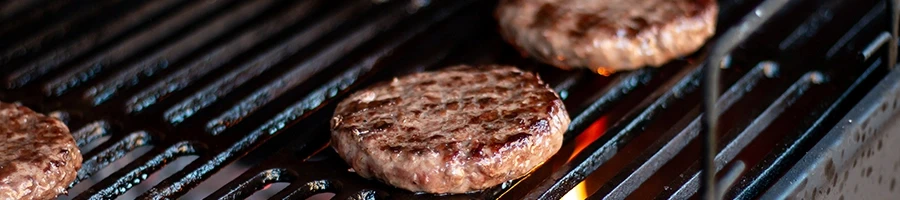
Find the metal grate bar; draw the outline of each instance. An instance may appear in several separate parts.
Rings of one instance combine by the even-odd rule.
[[[24,10],[33,8],[36,4],[46,3],[45,0],[18,1],[16,0],[6,0],[1,2],[0,3],[0,22],[4,22],[13,16],[19,14]]]
[[[785,110],[794,104],[797,99],[813,86],[820,83],[825,80],[824,75],[819,72],[810,72],[803,76],[796,82],[780,97],[751,123],[746,129],[730,142],[716,155],[715,164],[715,171],[719,171],[728,162],[735,157],[737,153],[751,142],[773,121]],[[699,189],[700,181],[700,173],[697,173],[686,183],[669,198],[672,199],[683,199],[688,198]]]
[[[700,110],[699,104],[703,63],[716,67],[719,62],[702,62],[706,55],[699,53],[662,66],[603,77],[581,71],[562,71],[519,56],[493,29],[497,25],[490,15],[495,2],[453,1],[350,1],[339,3],[320,1],[160,1],[132,2],[109,0],[99,3],[61,0],[15,12],[9,19],[23,19],[28,22],[0,23],[0,36],[11,35],[18,39],[0,43],[22,44],[0,52],[12,52],[0,72],[8,88],[0,90],[0,99],[20,101],[42,112],[53,111],[71,127],[80,147],[100,145],[88,151],[78,181],[109,170],[101,170],[135,149],[150,151],[77,196],[78,199],[116,197],[141,183],[181,155],[194,155],[198,158],[142,195],[142,199],[178,198],[225,167],[250,167],[206,199],[243,199],[271,183],[284,182],[290,185],[271,199],[298,199],[329,191],[341,199],[415,198],[419,199],[558,198],[594,173],[610,180],[591,198],[657,195],[658,191],[645,193],[645,187],[672,182],[667,186],[685,190],[681,184],[696,180],[701,167],[693,156],[699,152]],[[559,92],[574,120],[565,136],[563,150],[526,177],[476,193],[446,196],[416,194],[357,176],[329,146],[328,119],[340,97],[373,82],[408,73],[435,69],[456,64],[509,64],[540,74],[546,83]],[[761,8],[783,0],[722,0],[719,30],[732,29],[740,39],[715,38],[726,42],[710,59],[732,58],[723,52],[735,54],[735,66],[723,73],[725,82],[736,81],[713,109],[728,122],[721,125],[729,131],[720,142],[730,142],[718,164],[727,166],[729,160],[744,162],[751,170],[738,180],[762,181],[751,186],[739,181],[727,195],[762,188],[818,136],[811,129],[832,125],[831,120],[856,102],[851,91],[866,92],[879,72],[852,68],[867,61],[857,54],[866,47],[856,40],[884,30],[855,21],[861,16],[873,25],[883,17],[873,3],[837,3],[831,0],[808,0],[786,3],[792,12],[771,13]],[[794,81],[809,70],[820,70],[836,81],[810,86],[800,95]],[[770,58],[786,66],[778,76],[763,80],[763,76],[775,74],[757,61]],[[782,19],[765,26],[742,23],[746,14]],[[796,149],[781,149],[747,159],[750,150],[779,145]],[[833,70],[815,62],[837,49],[835,55],[824,58],[846,64]],[[843,97],[827,97],[828,103],[806,105],[815,95],[841,92]],[[777,120],[793,116],[825,122],[786,124]],[[787,131],[793,128],[802,130],[777,137],[765,130]],[[745,113],[762,113],[756,120],[772,116],[763,126]],[[663,174],[674,170],[688,177],[680,179]],[[787,45],[791,52],[779,51],[779,42]],[[0,0],[0,20],[7,3]],[[106,16],[118,16],[110,19],[88,20]],[[811,116],[824,111],[830,116]],[[742,41],[753,33],[752,42]],[[674,191],[663,191],[662,199]],[[861,73],[870,78],[854,78]],[[679,192],[690,197],[695,192]],[[244,161],[249,156],[262,158]],[[72,39],[58,39],[61,34]]]
[[[330,20],[318,23],[302,34],[294,35],[288,45],[273,49],[261,55],[249,63],[242,63],[238,69],[230,72],[186,99],[180,101],[175,105],[169,108],[165,112],[165,118],[169,123],[176,124],[180,123],[193,115],[200,110],[209,106],[239,87],[273,67],[280,63],[287,62],[281,59],[288,59],[303,53],[308,53],[308,48],[316,47],[322,45],[321,40],[314,43],[314,40],[328,32],[316,28],[331,28],[337,24]],[[345,24],[339,30],[360,34],[354,25],[358,24]],[[397,3],[396,2],[385,6],[381,9],[389,9],[393,8],[395,12],[403,7],[403,2]],[[378,14],[369,12],[366,16]],[[307,45],[312,45],[312,47],[304,47]],[[330,18],[333,19],[342,19],[340,18]],[[345,17],[341,15],[337,17]]]
[[[645,151],[645,153],[625,168],[620,170],[620,173],[616,177],[609,181],[599,191],[595,192],[593,198],[600,198],[600,195],[606,195],[602,198],[622,199],[625,198],[661,167],[678,153],[691,141],[699,135],[701,127],[700,122],[701,118],[698,115],[689,125],[676,134],[675,130],[673,130],[663,136],[655,143]],[[727,90],[717,102],[720,109],[717,114],[720,115],[756,86],[758,82],[768,77],[773,76],[772,72],[777,71],[777,65],[769,61],[760,63]]]
[[[95,151],[85,153],[83,156],[85,158],[81,169],[77,172],[78,176],[75,181],[75,184],[86,179],[111,163],[124,156],[129,152],[141,147],[149,145],[151,138],[145,131],[132,133],[117,141],[111,140],[105,143],[106,145],[95,148]],[[102,149],[102,151],[96,151],[96,150]]]
[[[564,144],[572,140],[587,129],[590,124],[602,116],[616,103],[624,98],[638,88],[642,86],[652,78],[656,69],[642,69],[637,71],[631,72],[618,76],[608,84],[605,88],[598,90],[598,94],[603,94],[582,110],[573,112],[579,114],[572,118],[572,121],[564,136]]]
[[[431,58],[425,58],[414,55],[404,54],[394,54],[390,57],[384,58],[375,66],[360,68],[355,67],[334,78],[325,85],[340,85],[341,88],[322,87],[301,100],[268,122],[261,128],[256,130],[269,134],[281,131],[288,123],[292,123],[301,117],[310,114],[303,112],[313,108],[319,103],[309,103],[325,100],[330,100],[332,96],[342,93],[350,86],[360,84],[358,79],[363,75],[358,69],[374,68],[370,73],[391,73],[401,66],[420,66],[429,65],[446,52],[453,48],[441,48],[454,43],[459,40],[449,38],[464,38],[473,36],[475,34],[465,34],[461,35],[453,34],[453,36],[443,37],[443,35],[429,36],[449,40],[412,39],[418,41],[428,41],[437,44],[413,42],[415,49],[425,46],[442,50],[435,53],[426,53]],[[305,158],[305,155],[311,155],[327,145],[328,134],[322,134],[327,128],[327,116],[321,123],[307,122],[324,128],[299,133],[303,136],[297,139],[277,155]],[[249,170],[219,191],[207,198],[219,198],[225,191],[244,190],[244,188],[231,189],[242,184],[255,175],[273,167],[283,166],[293,168],[301,167],[306,169],[299,169],[295,171],[306,171],[316,169],[321,169],[321,165],[308,165],[304,163],[283,163],[283,160],[271,160],[275,163],[257,165]],[[280,194],[272,198],[305,198],[323,190],[290,189],[306,187],[302,185],[315,182],[319,177],[331,175],[320,173],[313,174],[299,174],[299,178],[293,180],[291,185]],[[464,27],[469,27],[467,23],[458,23],[472,21],[471,17],[460,19],[455,19],[446,26],[428,32],[441,33],[447,33],[451,30]],[[341,186],[341,191],[335,198],[348,195],[365,195],[364,188],[359,187],[352,183],[344,182]],[[328,108],[316,113],[330,114],[329,110],[334,108]],[[347,173],[341,168],[325,167]],[[415,62],[409,62],[411,56],[417,58]],[[425,53],[421,51],[412,50],[406,52]],[[320,119],[321,117],[309,117],[309,119]],[[307,127],[307,125],[298,125],[293,127]],[[368,78],[373,75],[364,75]],[[328,96],[322,96],[325,92]],[[333,192],[338,191],[327,190]]]
[[[687,168],[684,164],[690,164],[682,160],[694,161],[693,154],[700,150],[694,149],[687,152],[679,152],[674,162],[683,164],[678,164],[673,165],[671,161],[660,168],[664,169],[669,168],[663,172],[657,172],[654,176],[654,185],[641,185],[639,190],[641,194],[637,196],[647,198],[662,190],[662,188],[677,188],[681,187],[681,184],[687,181],[680,178],[674,177],[685,171],[678,171],[681,170],[687,170],[688,172],[680,175],[690,178],[698,169],[698,166],[694,165],[688,170]],[[778,81],[767,83],[762,83],[766,86],[760,86],[760,88],[770,88],[769,92],[773,88],[781,88],[783,83],[782,77],[786,77],[790,79],[795,79],[801,72],[810,70],[811,67],[816,65],[812,63],[821,61],[814,61],[826,53],[822,51],[811,55],[807,55],[800,53],[800,55],[795,55],[799,53],[788,54],[787,58],[803,55],[807,57],[812,57],[811,61],[803,59],[785,59],[788,60],[792,60],[790,67],[780,68],[785,72],[779,73]],[[755,108],[761,105],[765,106],[766,104],[753,103],[753,101],[763,102],[767,102],[770,100],[740,100],[744,103],[749,105],[738,106],[736,110],[732,108],[724,119],[731,121],[725,124],[725,127],[734,126],[730,129],[728,129],[729,132],[736,131],[740,131],[738,126],[746,126],[741,124],[744,120],[742,116],[747,116],[743,113],[752,113],[757,112]],[[822,32],[816,34],[829,34],[817,36],[815,39],[821,42],[815,43],[811,43],[805,47],[799,47],[795,49],[821,49],[821,46],[828,46],[832,44],[826,41],[834,41],[843,33],[831,31],[834,30],[840,30],[847,27],[849,27],[853,24],[845,24],[846,26],[832,26],[822,29]],[[854,74],[859,72],[841,72],[839,73],[828,73],[831,74],[838,74],[841,79],[853,77],[849,74]],[[795,109],[787,113],[804,113],[802,115],[818,115],[811,111],[803,111]],[[856,53],[848,53],[836,58],[855,58]],[[852,60],[848,62],[844,59],[847,66],[853,66],[857,69],[857,60]],[[755,91],[753,96],[767,95],[765,91]],[[758,164],[752,161],[749,166],[765,166],[768,164]],[[666,196],[673,191],[666,189],[661,196]],[[780,133],[789,132],[793,131],[789,129],[778,131],[774,131]],[[726,135],[726,140],[719,140],[722,141],[729,141],[728,137],[735,137],[732,135]],[[824,66],[815,66],[820,68],[826,68],[832,65],[826,65]],[[647,191],[651,186],[659,189],[650,189],[655,191]],[[767,149],[771,147],[760,147],[755,149]],[[798,124],[791,124],[786,127],[793,127]],[[672,184],[665,185],[663,182],[667,183],[672,180]],[[778,140],[776,139],[756,139],[759,140]],[[842,85],[840,84],[828,83],[832,85]],[[804,104],[805,105],[798,107],[811,107]],[[827,104],[823,106],[831,106],[831,104]],[[846,19],[842,19],[842,21],[849,21]],[[694,147],[688,147],[688,149],[692,149]],[[763,99],[768,99],[768,97],[764,97]],[[696,144],[690,145],[696,147]],[[774,136],[779,138],[782,136]],[[758,98],[750,98],[753,99],[760,99]],[[878,30],[876,27],[874,30]],[[769,134],[764,132],[763,134]],[[866,33],[867,35],[871,33]],[[673,181],[672,179],[677,179]]]
[[[778,11],[780,11],[787,2],[787,0],[768,0],[759,5],[752,13],[747,15],[738,23],[729,28],[720,38],[716,39],[710,51],[710,56],[706,58],[703,74],[703,117],[701,122],[704,127],[701,131],[701,139],[703,142],[701,158],[703,162],[702,181],[700,184],[703,199],[720,199],[716,196],[715,179],[717,170],[709,170],[713,167],[717,149],[718,117],[717,98],[719,97],[720,73],[720,62],[738,45],[742,43],[765,22]]]
[[[178,8],[188,6],[175,6],[175,4],[182,1],[176,0],[161,0],[149,2],[143,6],[130,12],[98,30],[88,33],[76,38],[67,38],[64,44],[39,53],[36,57],[27,59],[17,63],[10,63],[10,67],[17,69],[4,78],[7,88],[16,88],[21,87],[35,78],[44,75],[50,71],[57,68],[64,62],[76,57],[81,56],[97,46],[104,44],[123,34],[128,30],[132,30],[140,25],[161,14],[168,9],[173,7]]]
[[[72,134],[76,142],[77,146],[82,147],[104,136],[109,135],[109,131],[110,127],[107,121],[96,121],[90,123],[86,125],[74,132]],[[86,153],[85,151],[81,153]]]
[[[260,67],[272,64],[259,64],[259,62],[277,62],[299,50],[299,48],[305,46],[313,40],[331,30],[343,21],[347,20],[355,13],[369,8],[372,4],[345,4],[337,11],[333,11],[322,19],[309,26],[305,23],[301,22],[293,25],[273,36],[274,39],[268,39],[250,50],[236,55],[230,59],[200,60],[198,59],[186,64],[180,69],[157,81],[128,99],[126,103],[127,112],[134,113],[141,112],[146,108],[154,105],[176,92],[183,90],[213,70],[225,66],[234,66],[241,62],[241,58],[254,57],[255,61],[248,61],[249,64],[241,65],[237,68],[245,68],[252,66]],[[218,85],[237,82],[233,76],[241,73],[231,73],[211,85]],[[278,41],[277,46],[256,51],[272,41],[286,37],[279,37],[286,34],[289,36],[283,41]],[[249,39],[264,38],[257,37],[256,33],[248,32],[241,35],[241,41],[245,37]],[[234,51],[220,46],[214,51]],[[316,13],[301,21],[314,20]],[[209,88],[218,88],[214,91],[222,91],[223,87],[208,87]],[[213,51],[206,55],[215,55]],[[236,69],[237,72],[247,69]],[[206,88],[205,92],[213,91]]]
[[[93,86],[83,95],[85,99],[89,99],[94,105],[99,105],[124,88],[138,84],[141,78],[149,77],[158,74],[158,71],[174,66],[185,68],[189,67],[193,70],[209,71],[209,67],[203,68],[197,68],[205,65],[191,65],[187,66],[179,65],[184,62],[214,62],[223,63],[236,54],[246,50],[258,42],[279,31],[292,22],[302,18],[321,2],[317,1],[304,1],[299,3],[288,5],[275,4],[267,7],[267,10],[253,10],[253,17],[236,15],[229,19],[221,19],[204,27],[191,35],[176,41],[176,45],[168,47],[150,56],[146,56],[136,63],[125,66],[130,68],[118,72],[102,82]],[[217,45],[218,47],[210,52],[206,52],[202,55],[194,55],[190,58],[184,58],[201,47],[201,45]],[[220,37],[226,37],[229,31],[242,32],[238,38],[228,38],[231,40],[224,42],[211,42]],[[264,17],[264,13],[277,12],[272,10],[280,10],[281,15],[270,18]],[[264,23],[254,23],[255,18],[263,18]]]
[[[85,57],[71,61],[72,63],[64,64],[67,68],[62,74],[50,80],[43,88],[44,92],[49,95],[58,96],[72,88],[95,77],[99,73],[110,67],[111,65],[119,63],[143,50],[148,47],[157,45],[164,44],[163,39],[176,35],[189,33],[198,27],[190,25],[216,16],[224,11],[219,9],[228,5],[235,6],[227,1],[203,1],[195,7],[183,10],[170,16],[166,19],[160,22],[147,27],[145,31],[140,32],[110,47],[105,48]],[[248,6],[242,6],[242,8],[258,8],[263,4],[269,1],[247,2]]]
[[[829,10],[833,10],[843,3],[840,1],[828,1],[820,0],[816,2],[822,5],[798,27],[786,38],[779,43],[779,49],[786,52],[797,51],[796,47],[803,47],[814,38],[817,34],[809,34],[812,33],[820,32],[825,26],[835,18],[834,12],[829,12]]]
[[[306,81],[348,54],[356,48],[371,40],[386,27],[391,27],[407,16],[398,13],[409,13],[402,10],[398,12],[374,19],[350,35],[342,36],[340,40],[313,55],[302,63],[293,67],[262,87],[257,89],[254,93],[243,99],[236,105],[206,123],[206,131],[216,135],[245,118],[249,115],[289,90]],[[363,59],[357,66],[370,67],[378,59],[395,47],[425,29],[428,24],[423,24],[413,29],[404,31],[400,37],[390,40],[390,44],[386,45],[378,52]]]
[[[325,180],[320,180],[299,184],[295,184],[299,186],[294,190],[287,190],[287,188],[278,194],[269,199],[306,199],[318,193],[325,192],[334,187],[332,182]],[[331,199],[352,199],[350,198],[343,198],[339,196],[335,196]]]
[[[272,183],[290,181],[288,170],[284,169],[270,169],[254,174],[245,173],[209,196],[204,199],[246,199],[254,193],[267,185]],[[241,182],[237,180],[246,180]],[[288,186],[286,190],[292,186]],[[248,177],[244,176],[252,175]],[[297,190],[294,189],[290,191]]]
[[[686,76],[693,71],[681,67],[696,67],[696,65],[685,62],[677,62],[659,69],[648,69],[624,74],[620,74],[619,78],[615,78],[603,84],[610,89],[596,90],[596,83],[586,82],[581,86],[576,86],[572,88],[580,88],[571,93],[589,93],[598,92],[595,98],[588,98],[583,102],[573,102],[574,98],[566,101],[568,105],[589,105],[582,111],[570,109],[570,113],[576,116],[566,134],[568,140],[575,138],[581,132],[591,126],[601,117],[612,119],[622,119],[615,129],[622,129],[622,123],[627,123],[629,119],[633,119],[640,108],[645,108],[652,104],[652,101],[667,92],[672,93],[671,88]],[[572,179],[559,179],[559,173],[572,170],[569,165],[590,159],[577,156],[584,156],[585,152],[593,151],[596,147],[588,146],[577,155],[570,158],[566,149],[572,150],[574,144],[569,143],[555,156],[538,168],[530,176],[513,183],[517,186],[504,193],[502,198],[516,199],[523,198],[530,198],[523,196],[530,192],[542,191],[546,188],[539,187],[550,187],[551,179],[560,180],[560,184],[569,184],[573,186],[584,178]],[[695,87],[697,82],[693,82],[691,86],[682,85],[673,91],[678,93],[677,99],[681,99],[689,92],[685,92],[685,87]],[[595,141],[607,141],[614,129],[607,129],[600,138]],[[567,192],[567,189],[560,189],[553,192],[560,196]],[[568,183],[561,183],[564,181],[573,181]]]
[[[615,154],[618,148],[627,143],[641,127],[642,125],[650,122],[661,112],[666,109],[664,105],[669,104],[680,98],[685,94],[695,91],[699,86],[700,68],[696,64],[689,67],[676,76],[668,83],[656,90],[655,94],[648,97],[635,111],[640,113],[629,114],[627,118],[621,120],[624,124],[616,125],[621,127],[612,129],[602,137],[588,146],[580,153],[545,180],[536,188],[530,192],[526,198],[544,198],[555,199],[559,198],[601,165]],[[651,102],[648,100],[656,100]]]
[[[863,30],[873,22],[879,15],[883,15],[885,11],[886,7],[885,3],[881,2],[874,7],[856,24],[852,27],[833,45],[829,49],[827,53],[826,58],[831,58],[838,54],[847,44]]]
[[[46,47],[60,40],[65,40],[69,37],[77,37],[80,33],[79,29],[97,21],[103,21],[110,18],[104,18],[98,15],[104,14],[109,15],[116,15],[120,12],[111,12],[105,13],[97,11],[104,10],[113,10],[117,11],[129,8],[126,1],[118,0],[107,0],[105,1],[96,1],[84,4],[65,17],[57,20],[52,20],[47,23],[48,27],[33,31],[28,32],[27,37],[0,41],[0,46],[6,46],[7,48],[0,52],[0,60],[9,60],[18,55],[29,54]],[[111,18],[116,16],[107,16]],[[5,36],[12,38],[13,36]]]
[[[77,0],[61,0],[59,1],[51,1],[44,5],[29,11],[20,13],[24,16],[11,16],[10,19],[4,21],[4,23],[0,24],[0,35],[3,38],[10,38],[15,35],[14,31],[27,32],[21,27],[33,24],[39,24],[43,25],[45,24],[40,22],[53,22],[49,19],[54,17],[59,18],[61,13],[76,9],[82,5],[78,5],[78,3],[85,3]],[[31,27],[30,29],[35,29],[38,27]]]
[[[735,199],[749,199],[754,198],[762,192],[764,187],[774,181],[775,177],[791,163],[788,159],[800,157],[803,156],[798,154],[803,153],[800,149],[806,144],[810,143],[814,138],[819,137],[814,135],[818,132],[826,132],[830,128],[829,124],[836,123],[834,118],[840,117],[837,113],[849,112],[847,109],[838,109],[839,105],[857,101],[865,95],[860,95],[851,97],[851,94],[857,94],[863,92],[857,89],[864,88],[864,82],[876,80],[883,75],[874,75],[875,71],[886,69],[880,60],[871,65],[830,105],[810,127],[794,140],[790,143],[788,148],[781,150],[772,150],[764,160],[771,160],[771,163],[764,165],[759,165],[750,172],[743,176],[748,184],[742,184],[731,190],[730,190]],[[831,82],[840,82],[841,80],[836,79]],[[835,73],[839,74],[845,75],[841,73]],[[832,123],[825,122],[832,121]]]
[[[254,148],[261,143],[266,141],[276,134],[268,133],[264,133],[261,128],[242,137],[232,145],[226,146],[218,153],[213,154],[209,156],[200,156],[197,161],[185,168],[186,170],[181,171],[168,178],[143,195],[145,197],[177,196],[186,192],[183,188],[190,188],[209,176],[226,164],[230,163]],[[415,19],[432,22],[448,16],[449,14],[467,4],[469,2],[453,2],[448,5],[440,6],[442,11]],[[432,5],[421,9],[436,9],[437,5]],[[328,117],[319,117],[323,119]]]
[[[177,39],[171,38],[172,42],[161,48],[142,53],[136,57],[128,58],[123,62],[113,62],[108,64],[112,66],[119,66],[116,73],[110,76],[106,82],[91,86],[82,97],[86,99],[93,99],[92,105],[97,105],[107,97],[113,94],[103,92],[115,92],[115,89],[123,87],[127,84],[136,84],[141,76],[151,76],[161,70],[168,68],[171,63],[177,62],[193,50],[239,26],[256,16],[263,14],[265,10],[278,6],[278,0],[259,0],[238,8],[222,16],[217,17],[214,21],[202,25],[188,34]],[[48,86],[56,95],[60,95],[70,88],[80,84],[71,77],[62,76],[66,81],[52,83]],[[81,71],[72,74],[87,74],[87,71]],[[58,83],[75,83],[61,85]]]
[[[187,142],[182,142],[166,148],[155,147],[135,160],[93,186],[85,192],[75,197],[75,199],[104,199],[113,198],[124,193],[141,182],[148,178],[148,175],[164,167],[166,163],[176,160],[178,157],[192,154],[196,152],[194,145]]]

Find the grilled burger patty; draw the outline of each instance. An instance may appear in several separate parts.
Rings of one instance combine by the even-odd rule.
[[[55,118],[49,117],[22,106],[0,102],[0,199],[52,199],[65,192],[70,183],[75,179],[77,170],[81,167],[82,159],[80,152],[68,129],[62,122]]]
[[[562,101],[537,75],[507,66],[492,66],[477,68],[465,66],[458,66],[439,71],[413,74],[380,83],[355,93],[339,103],[331,123],[332,145],[344,160],[362,177],[375,178],[400,188],[417,192],[440,193],[461,193],[485,189],[522,176],[551,157],[561,148],[563,134],[570,122]]]
[[[718,8],[715,0],[501,0],[495,13],[499,21],[501,33],[507,41],[518,46],[523,54],[532,56],[544,62],[566,69],[573,67],[586,67],[599,73],[606,74],[621,70],[632,70],[646,65],[659,66],[675,58],[689,54],[699,49],[714,32]]]

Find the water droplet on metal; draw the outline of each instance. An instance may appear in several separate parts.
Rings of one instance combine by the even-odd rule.
[[[779,70],[779,66],[776,62],[770,61],[764,61],[759,64],[763,67],[763,71],[764,75],[768,78],[773,78],[778,76]]]
[[[822,74],[818,72],[812,72],[814,73],[810,73],[809,77],[811,82],[815,84],[820,84],[824,82],[825,82],[825,76]]]
[[[731,63],[732,59],[731,54],[724,56],[720,62],[720,66],[718,66],[722,69],[726,69],[730,68]]]

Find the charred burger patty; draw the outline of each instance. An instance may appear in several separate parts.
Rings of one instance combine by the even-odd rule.
[[[67,127],[58,119],[37,113],[26,107],[17,105],[0,102],[0,199],[52,199],[65,192],[70,183],[76,178],[76,174],[82,163],[82,158],[79,150]]]
[[[391,81],[383,82],[353,94],[338,104],[331,125],[333,146],[344,160],[360,175],[367,178],[374,178],[398,187],[417,192],[440,193],[461,193],[485,189],[522,176],[551,157],[561,147],[563,135],[570,121],[562,102],[556,94],[534,74],[513,67],[493,66],[479,68],[458,66],[439,71],[419,73],[396,78]]]
[[[689,54],[699,49],[714,32],[718,8],[715,0],[501,0],[495,13],[499,21],[501,33],[509,42],[519,47],[521,52],[542,61],[562,68],[585,67],[602,74],[610,73],[621,70],[632,70],[646,65],[659,66],[675,58]]]

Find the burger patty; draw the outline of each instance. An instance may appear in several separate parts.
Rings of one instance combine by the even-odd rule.
[[[714,33],[718,8],[715,0],[501,0],[495,13],[499,21],[501,33],[506,40],[517,46],[523,54],[532,56],[541,61],[566,69],[573,67],[585,67],[602,74],[607,74],[621,70],[632,70],[646,65],[659,66],[677,57],[685,56],[699,49]]]
[[[77,170],[81,167],[82,159],[80,152],[67,127],[62,122],[55,118],[49,117],[22,106],[0,102],[0,199],[52,199],[66,192],[66,189],[76,177]]]
[[[461,193],[485,189],[523,176],[557,152],[562,145],[562,137],[570,122],[562,101],[537,75],[507,66],[490,66],[478,68],[463,66],[458,66],[439,71],[412,74],[378,84],[353,94],[339,104],[331,121],[332,145],[343,159],[362,177],[378,179],[394,186],[416,192],[439,193]]]

